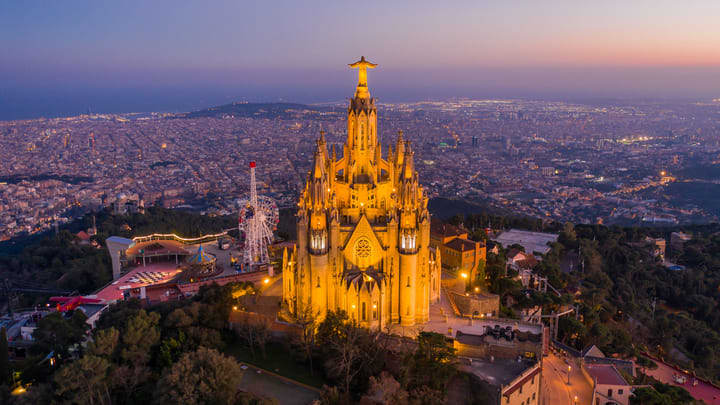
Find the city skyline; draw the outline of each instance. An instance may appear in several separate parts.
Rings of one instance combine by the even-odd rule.
[[[383,62],[384,75],[375,81],[376,94],[385,102],[472,97],[520,97],[561,99],[618,98],[715,98],[720,96],[720,56],[713,50],[720,37],[712,18],[720,14],[720,6],[712,2],[675,3],[661,2],[606,3],[594,5],[554,2],[547,4],[456,3],[437,10],[429,2],[385,4],[370,2],[362,13],[339,4],[250,4],[220,1],[209,6],[199,4],[155,2],[151,5],[136,2],[120,5],[75,2],[58,4],[4,5],[0,18],[5,62],[0,70],[7,80],[0,86],[0,119],[74,115],[86,112],[187,111],[234,101],[292,101],[309,103],[342,100],[351,77],[342,64],[359,53]]]
[[[0,398],[9,403],[390,404],[586,405],[590,404],[649,405],[711,403],[720,397],[720,144],[720,3],[653,1],[440,2],[356,2],[129,1],[118,3],[69,0],[0,5],[0,280]]]

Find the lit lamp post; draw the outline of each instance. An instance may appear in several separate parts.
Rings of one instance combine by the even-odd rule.
[[[574,404],[577,404],[578,402],[578,397],[576,394],[574,397]]]
[[[568,381],[567,379],[567,384],[570,385],[570,373],[572,369],[572,368],[569,364],[568,367],[568,371],[567,375]]]
[[[467,287],[468,274],[464,272],[463,271],[460,275],[464,280],[465,287]]]

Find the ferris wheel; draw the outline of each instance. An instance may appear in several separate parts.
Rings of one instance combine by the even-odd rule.
[[[241,234],[245,236],[245,242],[242,262],[248,265],[252,265],[269,263],[268,246],[273,240],[273,232],[277,229],[277,225],[279,221],[279,211],[276,203],[272,198],[265,196],[257,195],[255,175],[255,162],[250,162],[250,196],[236,200],[239,211],[238,222],[238,229]]]

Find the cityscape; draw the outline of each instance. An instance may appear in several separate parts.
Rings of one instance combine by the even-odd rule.
[[[720,211],[720,187],[716,179],[720,138],[716,135],[720,122],[720,101],[700,100],[683,104],[656,103],[578,104],[562,102],[523,100],[459,100],[380,105],[379,134],[388,143],[401,129],[416,146],[418,170],[431,197],[461,198],[524,215],[583,224],[662,225],[717,222]],[[242,181],[248,161],[259,161],[260,189],[277,200],[280,206],[293,207],[311,162],[314,135],[324,129],[329,143],[341,146],[345,122],[342,105],[277,105],[276,111],[263,112],[264,104],[243,104],[192,114],[159,113],[111,115],[96,114],[61,118],[0,122],[2,149],[6,154],[2,171],[2,239],[45,231],[78,215],[129,200],[168,207],[185,207],[214,214],[230,214],[235,199],[248,189]],[[274,151],[272,161],[262,158],[267,149]]]
[[[210,4],[169,2],[102,4],[80,1],[63,4],[0,6],[0,37],[7,55],[0,96],[0,403],[17,404],[452,405],[712,405],[720,402],[720,106],[717,3],[577,4],[559,0],[542,4],[475,3],[255,4],[217,0]]]

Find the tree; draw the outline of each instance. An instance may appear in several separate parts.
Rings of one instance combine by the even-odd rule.
[[[85,332],[90,326],[85,322],[87,318],[82,311],[75,310],[70,319],[64,318],[61,312],[55,312],[48,315],[43,318],[38,322],[37,327],[33,333],[34,344],[32,350],[39,354],[47,354],[53,350],[57,356],[66,357],[71,347],[82,342],[85,337]]]
[[[483,287],[483,291],[486,287],[486,275],[485,271],[486,267],[486,261],[484,260],[480,260],[476,269],[475,274],[475,284]]]
[[[119,331],[114,328],[110,328],[97,331],[93,341],[88,344],[88,353],[100,357],[111,359],[114,357],[119,340]]]
[[[322,322],[318,325],[318,329],[316,334],[318,346],[324,350],[329,350],[333,341],[342,338],[341,334],[344,325],[348,320],[349,318],[347,314],[344,310],[339,310],[335,311],[327,311],[326,315]]]
[[[264,359],[266,357],[265,348],[270,335],[268,320],[261,315],[256,318],[252,319],[248,316],[236,325],[236,331],[238,334],[245,342],[250,349],[254,358],[256,348],[260,349]]]
[[[119,330],[123,328],[126,324],[127,320],[139,313],[142,308],[142,305],[138,299],[131,299],[129,300],[125,300],[112,304],[108,309],[103,312],[98,320],[95,324],[95,328],[100,330],[114,327]]]
[[[149,313],[144,310],[140,310],[126,322],[120,336],[119,353],[120,365],[113,370],[112,375],[113,386],[126,403],[135,403],[143,401],[151,387],[149,386],[152,382],[150,378],[152,374],[148,365],[153,355],[152,349],[159,343],[160,333],[158,326],[160,315],[154,311]]]
[[[8,344],[6,330],[3,326],[0,330],[0,386],[8,382],[10,375],[11,370],[10,369],[8,349]]]
[[[428,405],[441,404],[445,402],[445,395],[443,391],[437,390],[427,386],[420,386],[410,392],[410,396],[412,401],[411,403],[415,405]]]
[[[320,405],[343,405],[348,403],[347,394],[343,394],[338,390],[337,386],[333,386],[323,385],[322,390],[320,396],[318,400]]]
[[[185,351],[187,340],[184,333],[180,331],[177,339],[173,337],[164,339],[161,343],[158,357],[161,367],[169,367],[177,361]]]
[[[639,387],[634,390],[630,400],[630,405],[677,405],[694,403],[694,398],[683,388],[661,383],[656,383],[649,387]]]
[[[121,358],[133,366],[144,365],[148,363],[151,356],[150,349],[154,346],[159,343],[160,333],[158,326],[160,315],[155,312],[148,313],[144,310],[140,310],[137,314],[128,320],[122,334],[122,343]]]
[[[77,360],[61,368],[56,374],[54,378],[55,384],[59,387],[55,390],[56,395],[70,403],[87,404],[107,404],[111,403],[108,381],[108,372],[111,365],[106,359],[88,354]]]
[[[566,222],[563,227],[563,229],[560,233],[558,238],[558,242],[567,247],[571,249],[575,249],[577,242],[577,235],[574,226],[571,222]]]
[[[388,372],[384,371],[377,377],[374,376],[370,378],[370,387],[366,396],[367,402],[372,401],[372,402],[387,405],[408,403],[409,395],[407,391],[403,389],[400,383],[391,375]]]
[[[426,387],[439,392],[444,393],[448,382],[455,372],[455,350],[448,342],[444,335],[433,332],[421,332],[417,338],[418,346],[414,353],[407,358],[405,363],[406,365],[403,371],[405,386],[411,390]]]
[[[658,368],[658,365],[652,360],[644,356],[638,356],[636,362],[636,364],[642,368],[643,374],[647,374],[645,370],[653,370]]]
[[[237,284],[228,284],[221,286],[214,284],[202,286],[199,290],[195,300],[206,305],[200,306],[201,312],[201,316],[199,320],[202,325],[209,328],[219,330],[227,328],[230,312],[236,301],[232,294],[234,289],[237,288]]]
[[[362,367],[358,363],[365,362],[367,353],[364,352],[361,346],[361,340],[363,336],[362,330],[349,322],[343,325],[342,338],[332,342],[333,355],[326,362],[326,368],[333,374],[340,379],[344,393],[349,394],[351,384],[355,376],[360,372]]]
[[[242,378],[242,371],[239,364],[235,360],[225,356],[212,349],[200,347],[197,351],[185,354],[181,359],[165,372],[158,383],[154,402],[159,404],[180,403],[191,405],[202,404],[231,404],[235,402],[238,386]]]
[[[199,316],[199,309],[200,303],[193,303],[191,305],[176,309],[167,316],[164,322],[164,326],[167,328],[185,328],[197,323]]]
[[[382,370],[387,352],[387,338],[378,331],[360,327],[354,322],[348,319],[347,314],[341,310],[336,311],[328,311],[325,318],[318,327],[317,340],[324,362],[325,368],[329,376],[339,382],[344,395],[355,394],[365,392],[369,378]]]
[[[308,361],[311,375],[314,375],[313,359],[316,345],[315,342],[315,331],[317,324],[317,317],[313,312],[311,306],[305,306],[303,310],[301,310],[295,318],[295,323],[301,327],[301,334],[294,339],[295,346],[299,348],[298,352],[300,353],[303,360]]]
[[[583,323],[571,316],[564,316],[559,318],[559,337],[562,342],[577,347],[581,347],[583,345],[587,331],[585,326]]]

